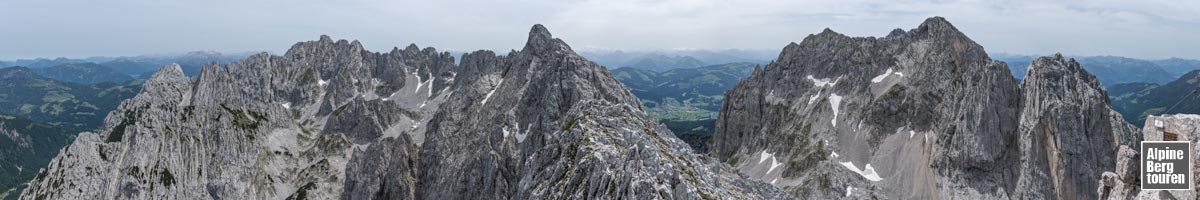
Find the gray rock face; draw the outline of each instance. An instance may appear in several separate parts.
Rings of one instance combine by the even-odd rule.
[[[983,49],[942,18],[934,16],[910,31],[894,30],[884,38],[844,36],[829,30],[807,37],[799,44],[789,44],[775,61],[752,75],[726,94],[710,153],[750,177],[771,183],[801,198],[875,197],[905,199],[930,199],[1089,198],[1101,172],[1112,169],[1117,144],[1127,142],[1136,129],[1120,120],[1120,116],[1109,108],[1105,92],[1092,76],[1074,64],[1048,58],[1031,73],[1047,73],[1019,85],[1004,63],[989,59]],[[1051,147],[1031,146],[1031,141],[1050,141]],[[1046,187],[1051,183],[1063,183],[1056,187]],[[1044,139],[1049,133],[1057,137]]]
[[[326,198],[351,197],[361,193],[372,194],[407,189],[396,183],[412,182],[412,168],[399,167],[413,162],[424,127],[445,95],[455,67],[452,57],[431,48],[418,49],[414,46],[382,54],[364,51],[359,43],[322,37],[319,41],[297,43],[283,56],[260,54],[223,66],[209,63],[196,78],[187,78],[177,64],[163,67],[147,82],[139,95],[125,102],[107,118],[103,131],[97,134],[84,133],[55,159],[42,178],[35,179],[21,198],[84,199],[130,198],[145,199],[241,199]]]
[[[110,114],[101,133],[82,133],[23,193],[23,199],[285,199],[546,199],[569,198],[686,199],[715,198],[786,199],[790,196],[769,185],[743,177],[727,165],[696,154],[641,109],[636,98],[604,68],[577,55],[562,41],[552,37],[544,27],[535,25],[523,50],[498,56],[488,50],[465,54],[460,65],[454,65],[454,58],[431,48],[419,49],[415,45],[385,53],[366,52],[358,42],[334,41],[325,35],[318,41],[296,43],[284,56],[260,54],[223,66],[214,63],[204,67],[199,76],[187,78],[178,65],[163,67],[146,83],[141,93]]]
[[[1110,199],[1114,200],[1127,199],[1131,199],[1138,195],[1140,190],[1140,164],[1139,166],[1140,156],[1138,150],[1134,150],[1129,146],[1121,145],[1116,159],[1117,161],[1115,171],[1107,171],[1102,173],[1097,189],[1097,195],[1098,199]]]
[[[787,198],[784,194],[767,185],[746,180],[727,167],[697,155],[641,109],[635,97],[604,68],[577,55],[563,41],[553,38],[540,24],[531,30],[528,43],[522,50],[498,57],[487,51],[479,51],[464,56],[463,71],[453,96],[446,101],[430,126],[427,143],[422,146],[418,197],[424,199],[452,199],[475,198],[498,199],[621,198],[635,199],[670,198]]]
[[[1032,62],[1022,85],[1024,95],[1020,125],[1021,136],[1020,140],[1022,161],[1020,180],[1016,197],[1024,199],[1044,199],[1054,197],[1061,199],[1097,199],[1091,192],[1104,171],[1113,171],[1119,145],[1135,145],[1142,140],[1136,137],[1137,128],[1127,123],[1111,108],[1106,90],[1094,76],[1086,72],[1074,59],[1066,60],[1060,54],[1053,57],[1041,57]]]
[[[1140,169],[1140,142],[1128,146],[1123,143],[1116,158],[1116,166],[1115,171],[1104,171],[1096,189],[1096,196],[1102,199],[1196,199],[1199,188],[1191,190],[1141,190]],[[1200,115],[1188,114],[1175,114],[1173,115],[1148,116],[1142,131],[1142,139],[1146,141],[1160,141],[1169,140],[1168,134],[1174,135],[1177,141],[1189,141],[1195,144],[1200,141]],[[1193,180],[1197,179],[1198,174],[1194,173],[1200,166],[1192,165]],[[1200,150],[1193,147],[1191,155],[1196,155]],[[1200,159],[1193,156],[1193,163]]]

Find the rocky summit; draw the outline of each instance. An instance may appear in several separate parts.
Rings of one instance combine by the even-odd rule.
[[[1137,129],[1121,120],[1121,115],[1112,110],[1104,87],[1075,61],[1058,55],[1038,59],[1030,65],[1027,78],[1020,83],[1013,77],[1005,63],[990,59],[984,49],[941,17],[933,17],[911,30],[896,29],[884,37],[849,37],[828,29],[785,47],[777,59],[760,69],[725,94],[725,101],[718,118],[709,153],[750,177],[779,187],[798,198],[818,199],[841,198],[933,199],[1095,199],[1097,184],[1102,172],[1114,170],[1119,145],[1137,144]]]
[[[144,85],[141,92],[111,113],[98,133],[82,133],[30,182],[21,199],[504,199],[789,199],[790,195],[766,183],[749,179],[730,166],[695,152],[642,110],[638,100],[603,67],[583,58],[540,25],[534,25],[524,49],[501,55],[486,50],[464,54],[459,65],[450,54],[414,45],[384,53],[365,51],[360,43],[321,37],[319,41],[299,42],[281,56],[262,53],[228,64],[210,63],[190,79],[177,64],[162,67]]]

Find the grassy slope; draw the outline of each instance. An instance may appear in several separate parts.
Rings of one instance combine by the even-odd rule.
[[[661,121],[679,137],[689,143],[693,148],[704,151],[704,145],[711,136],[714,130],[715,119],[720,108],[725,91],[731,88],[740,80],[750,75],[755,65],[751,63],[730,63],[696,68],[676,69],[660,72],[631,68],[621,68],[613,70],[614,76],[628,87],[642,102],[647,111]]]

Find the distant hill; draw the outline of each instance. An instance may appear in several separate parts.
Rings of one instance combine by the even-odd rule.
[[[708,65],[707,64],[692,57],[688,56],[669,56],[654,54],[640,57],[622,67],[628,67],[649,70],[657,72],[663,72],[671,69],[692,68]]]
[[[624,67],[612,70],[613,75],[630,89],[632,93],[640,99],[647,111],[665,124],[678,136],[683,139],[695,148],[702,149],[703,144],[714,130],[714,119],[719,111],[725,91],[733,87],[741,79],[749,76],[756,64],[752,63],[729,63],[693,68],[685,68],[673,69],[660,72],[629,67]]]
[[[30,180],[58,154],[59,150],[74,139],[76,131],[38,122],[12,115],[0,114],[0,163],[5,163],[0,168],[0,198],[7,199],[15,199],[24,187],[23,183]]]
[[[139,91],[141,83],[137,81],[119,84],[112,83],[88,84],[83,84],[60,81],[39,76],[32,69],[23,67],[0,68],[0,113],[6,113],[53,125],[82,130],[89,130],[98,128],[103,122],[105,116],[123,100],[130,98]]]
[[[1001,61],[1005,62],[1008,66],[1013,76],[1018,79],[1023,79],[1026,73],[1031,62],[1039,56],[1025,55],[997,54],[999,55],[990,55],[992,59]]]
[[[143,76],[148,73],[152,73],[156,68],[162,66],[157,62],[140,61],[128,58],[120,58],[107,62],[101,63],[101,65],[111,69],[113,69],[127,75],[135,77],[139,79],[146,79],[150,76]]]
[[[116,83],[124,83],[133,80],[134,78],[113,69],[89,62],[90,63],[74,63],[66,64],[50,67],[33,69],[34,73],[40,76],[56,80],[75,83],[86,84],[105,83],[103,82]]]
[[[51,59],[44,58],[28,59],[20,59],[13,61],[0,61],[0,67],[18,66],[22,66],[30,68],[44,68],[70,64],[80,64],[93,63],[103,66],[132,77],[135,79],[147,79],[149,75],[160,67],[173,63],[179,63],[187,76],[193,76],[199,73],[201,67],[206,64],[211,62],[230,63],[244,58],[252,54],[248,53],[226,54],[213,51],[195,51],[181,54],[149,55],[122,57],[91,57],[84,59],[59,58]]]
[[[122,57],[114,59],[110,61],[101,63],[101,65],[108,67],[139,79],[146,79],[156,70],[164,65],[175,63],[180,65],[186,75],[193,76],[199,74],[201,68],[206,64],[211,62],[228,63],[236,61],[244,58],[249,55],[240,54],[226,55],[218,52],[206,51],[195,51],[179,55],[148,55],[132,57]]]
[[[1176,77],[1185,75],[1187,73],[1193,70],[1200,69],[1200,60],[1196,60],[1177,58],[1171,58],[1169,59],[1152,61],[1163,69],[1176,76]]]
[[[729,49],[727,50],[672,50],[650,51],[606,51],[602,50],[584,51],[579,52],[581,55],[593,61],[612,69],[624,67],[631,67],[659,72],[676,68],[684,68],[706,66],[712,63],[731,63],[742,62],[764,64],[775,58],[779,52],[772,50],[749,50]],[[648,63],[677,63],[675,64],[650,65],[644,64],[638,64],[639,62]],[[654,66],[659,68],[645,67],[647,66]]]
[[[23,66],[33,68],[38,68],[49,67],[66,64],[77,63],[86,63],[90,61],[79,59],[73,59],[65,58],[59,57],[61,58],[49,59],[45,58],[27,59],[19,59],[15,61],[9,63],[2,67],[15,66]]]
[[[1117,84],[1137,82],[1163,84],[1175,79],[1190,71],[1200,69],[1200,60],[1193,60],[1176,58],[1161,60],[1148,60],[1114,56],[1089,56],[1087,57],[1080,57],[1076,60],[1087,70],[1094,75],[1107,87],[1111,87]],[[997,54],[990,56],[994,59],[1006,62],[1014,76],[1019,79],[1023,79],[1030,63],[1035,57],[1027,55]]]
[[[1145,60],[1112,56],[1098,56],[1096,57],[1084,57],[1078,60],[1082,66],[1097,77],[1101,82],[1107,86],[1123,83],[1141,82],[1154,83],[1165,83],[1177,78],[1153,62]]]
[[[1119,84],[1109,88],[1109,95],[1115,110],[1121,113],[1126,120],[1135,125],[1143,125],[1147,115],[1175,114],[1177,113],[1200,114],[1200,94],[1197,90],[1200,86],[1200,70],[1194,70],[1173,81],[1161,85],[1153,83],[1131,83]]]

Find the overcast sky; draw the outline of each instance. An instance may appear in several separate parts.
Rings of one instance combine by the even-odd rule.
[[[323,33],[338,39],[358,39],[370,50],[381,51],[411,43],[456,51],[487,49],[504,51],[521,48],[531,24],[544,23],[556,37],[562,38],[578,51],[602,49],[649,50],[666,49],[779,49],[827,27],[850,36],[882,36],[895,28],[912,29],[929,16],[943,16],[991,53],[1095,55],[1116,55],[1143,58],[1179,57],[1200,59],[1200,1],[1191,0],[1017,1],[970,0],[966,1],[923,0],[907,1],[835,0],[823,1],[723,0],[673,0],[479,1],[433,0],[410,1],[318,0],[267,1],[259,0],[216,0],[194,1],[172,0],[2,0],[0,6],[0,60],[37,57],[78,57],[178,53],[197,50],[214,50],[224,52],[268,51],[279,55],[297,41],[315,40]]]

